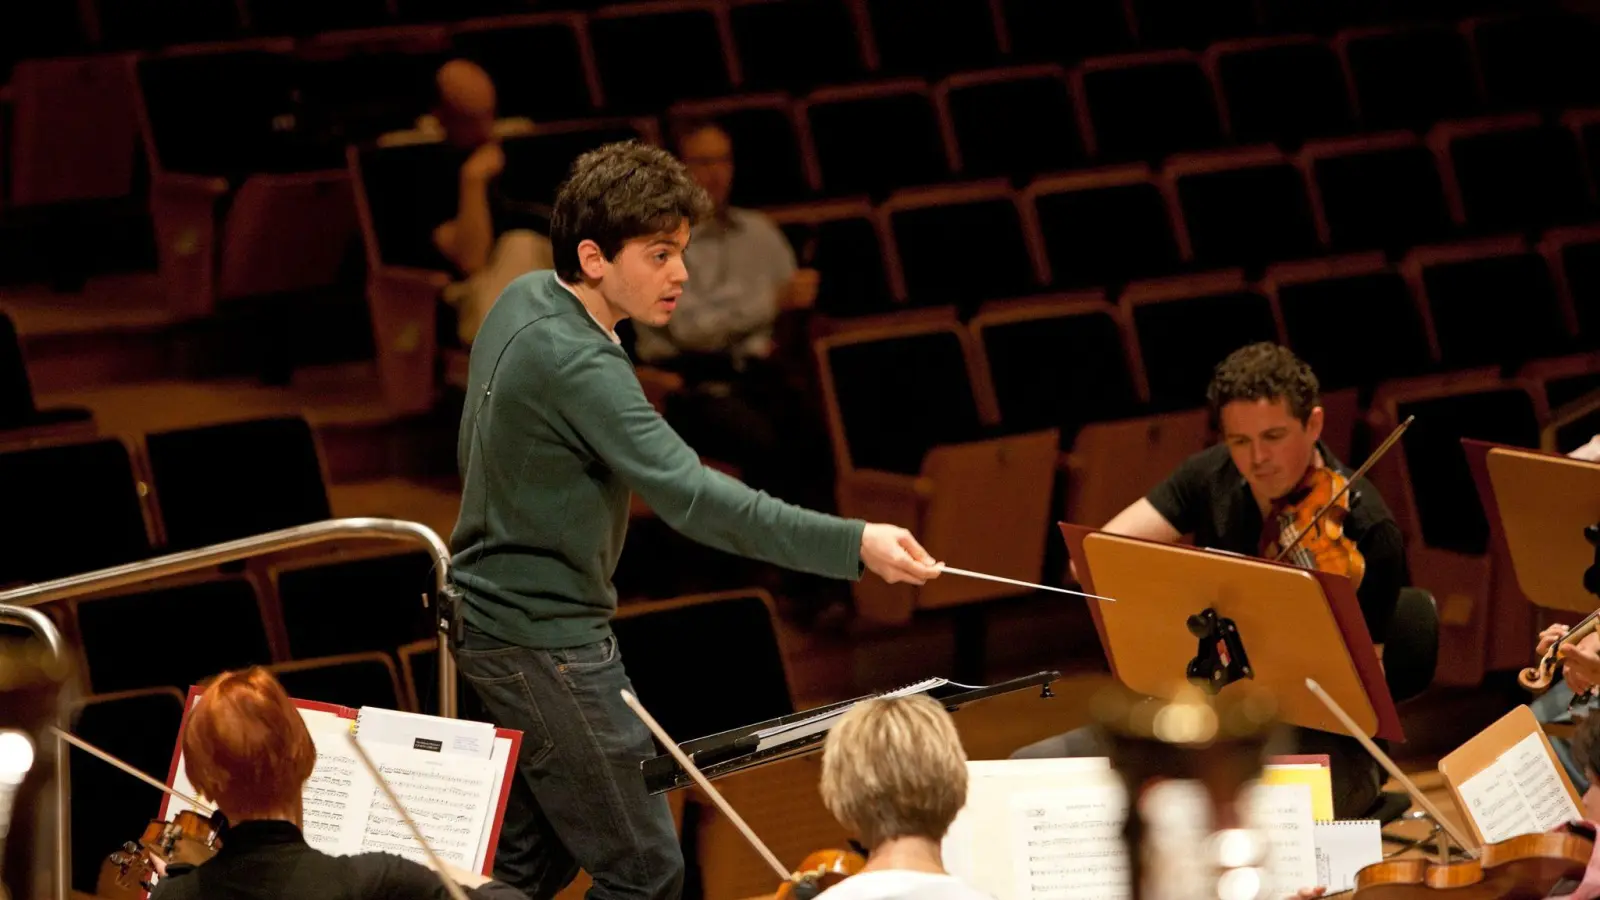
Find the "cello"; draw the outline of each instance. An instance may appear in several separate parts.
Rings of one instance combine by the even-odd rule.
[[[779,877],[780,881],[774,900],[812,900],[823,891],[861,870],[866,862],[865,858],[852,850],[826,849],[809,854],[798,869],[789,872],[688,757],[630,691],[622,690],[621,699],[644,723],[684,770],[709,797]]]
[[[1357,874],[1353,900],[1534,900],[1548,896],[1559,883],[1580,881],[1594,853],[1594,840],[1566,831],[1521,835],[1482,846],[1466,859],[1453,862],[1445,860],[1442,834],[1439,859],[1417,858],[1386,860],[1363,867]],[[1395,764],[1314,680],[1307,678],[1306,685],[1342,724],[1458,845],[1466,849],[1472,845]]]

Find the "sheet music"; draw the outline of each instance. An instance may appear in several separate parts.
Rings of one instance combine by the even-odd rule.
[[[303,815],[302,831],[307,843],[314,848],[331,855],[349,855],[359,852],[366,821],[361,811],[368,808],[377,785],[348,744],[350,720],[336,719],[331,723],[319,723],[309,729],[317,754],[316,764],[302,791]]]
[[[430,758],[407,748],[363,742],[362,746],[436,853],[445,861],[469,869],[479,857],[486,821],[485,808],[493,809],[497,797],[492,793],[495,780],[489,761],[441,754]],[[399,814],[380,790],[374,794],[366,815],[359,852],[388,852],[426,863],[426,855]]]
[[[1331,893],[1354,889],[1357,872],[1366,866],[1382,862],[1383,852],[1380,822],[1376,820],[1341,820],[1315,823],[1313,830],[1316,850],[1318,876],[1314,884],[1324,886]]]
[[[1530,733],[1481,771],[1460,784],[1458,789],[1464,804],[1485,841],[1492,843],[1525,834],[1546,832],[1567,822],[1582,818],[1544,745],[1539,733]]]
[[[1016,847],[1013,900],[1120,900],[1131,896],[1131,871],[1121,832],[1127,813],[1126,792],[1114,785],[1093,785],[1064,790],[1013,793],[1009,805],[1011,831]]]
[[[495,728],[492,724],[370,707],[364,707],[359,711],[357,732],[365,746],[374,743],[392,744],[427,752],[462,755],[486,760],[491,758],[495,739]]]
[[[1258,783],[1247,792],[1246,807],[1251,825],[1262,833],[1268,844],[1268,860],[1269,896],[1284,897],[1295,895],[1300,889],[1317,885],[1317,865],[1311,787],[1305,784],[1272,785]]]

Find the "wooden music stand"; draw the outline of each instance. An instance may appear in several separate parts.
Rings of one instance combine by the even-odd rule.
[[[1531,735],[1537,735],[1544,755],[1559,778],[1561,785],[1576,808],[1582,810],[1582,799],[1572,783],[1564,766],[1555,754],[1548,737],[1528,705],[1520,705],[1440,760],[1438,770],[1448,786],[1459,813],[1458,820],[1466,825],[1480,846],[1488,842],[1467,800],[1459,790],[1462,784],[1498,762],[1502,756]]]
[[[1585,538],[1585,529],[1600,522],[1600,465],[1545,452],[1462,439],[1487,514],[1500,525],[1519,588],[1532,604],[1543,608],[1588,614],[1600,603],[1585,585],[1585,572],[1596,563],[1596,547]]]
[[[1404,741],[1402,727],[1349,579],[1266,560],[1116,535],[1060,522],[1084,590],[1117,600],[1089,602],[1113,673],[1127,688],[1149,696],[1172,698],[1194,675],[1202,677],[1219,662],[1230,667],[1220,686],[1247,678],[1274,694],[1280,719],[1293,725],[1344,735],[1348,731],[1305,686],[1307,677],[1316,680],[1369,736]],[[1233,624],[1238,645],[1226,648],[1229,659],[1204,659],[1218,645],[1214,639],[1201,640],[1191,628],[1191,620],[1212,612],[1220,625]]]

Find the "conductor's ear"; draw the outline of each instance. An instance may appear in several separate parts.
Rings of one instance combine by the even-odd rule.
[[[577,252],[581,270],[586,278],[593,281],[598,281],[602,280],[610,263],[595,240],[585,239],[578,244]]]

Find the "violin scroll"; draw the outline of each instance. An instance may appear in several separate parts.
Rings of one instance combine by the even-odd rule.
[[[1574,644],[1595,633],[1600,623],[1600,610],[1586,616],[1553,643],[1545,652],[1534,666],[1522,669],[1517,676],[1518,683],[1526,689],[1533,692],[1541,692],[1549,688],[1555,679],[1557,671],[1561,664],[1559,653],[1561,647],[1567,644]]]

